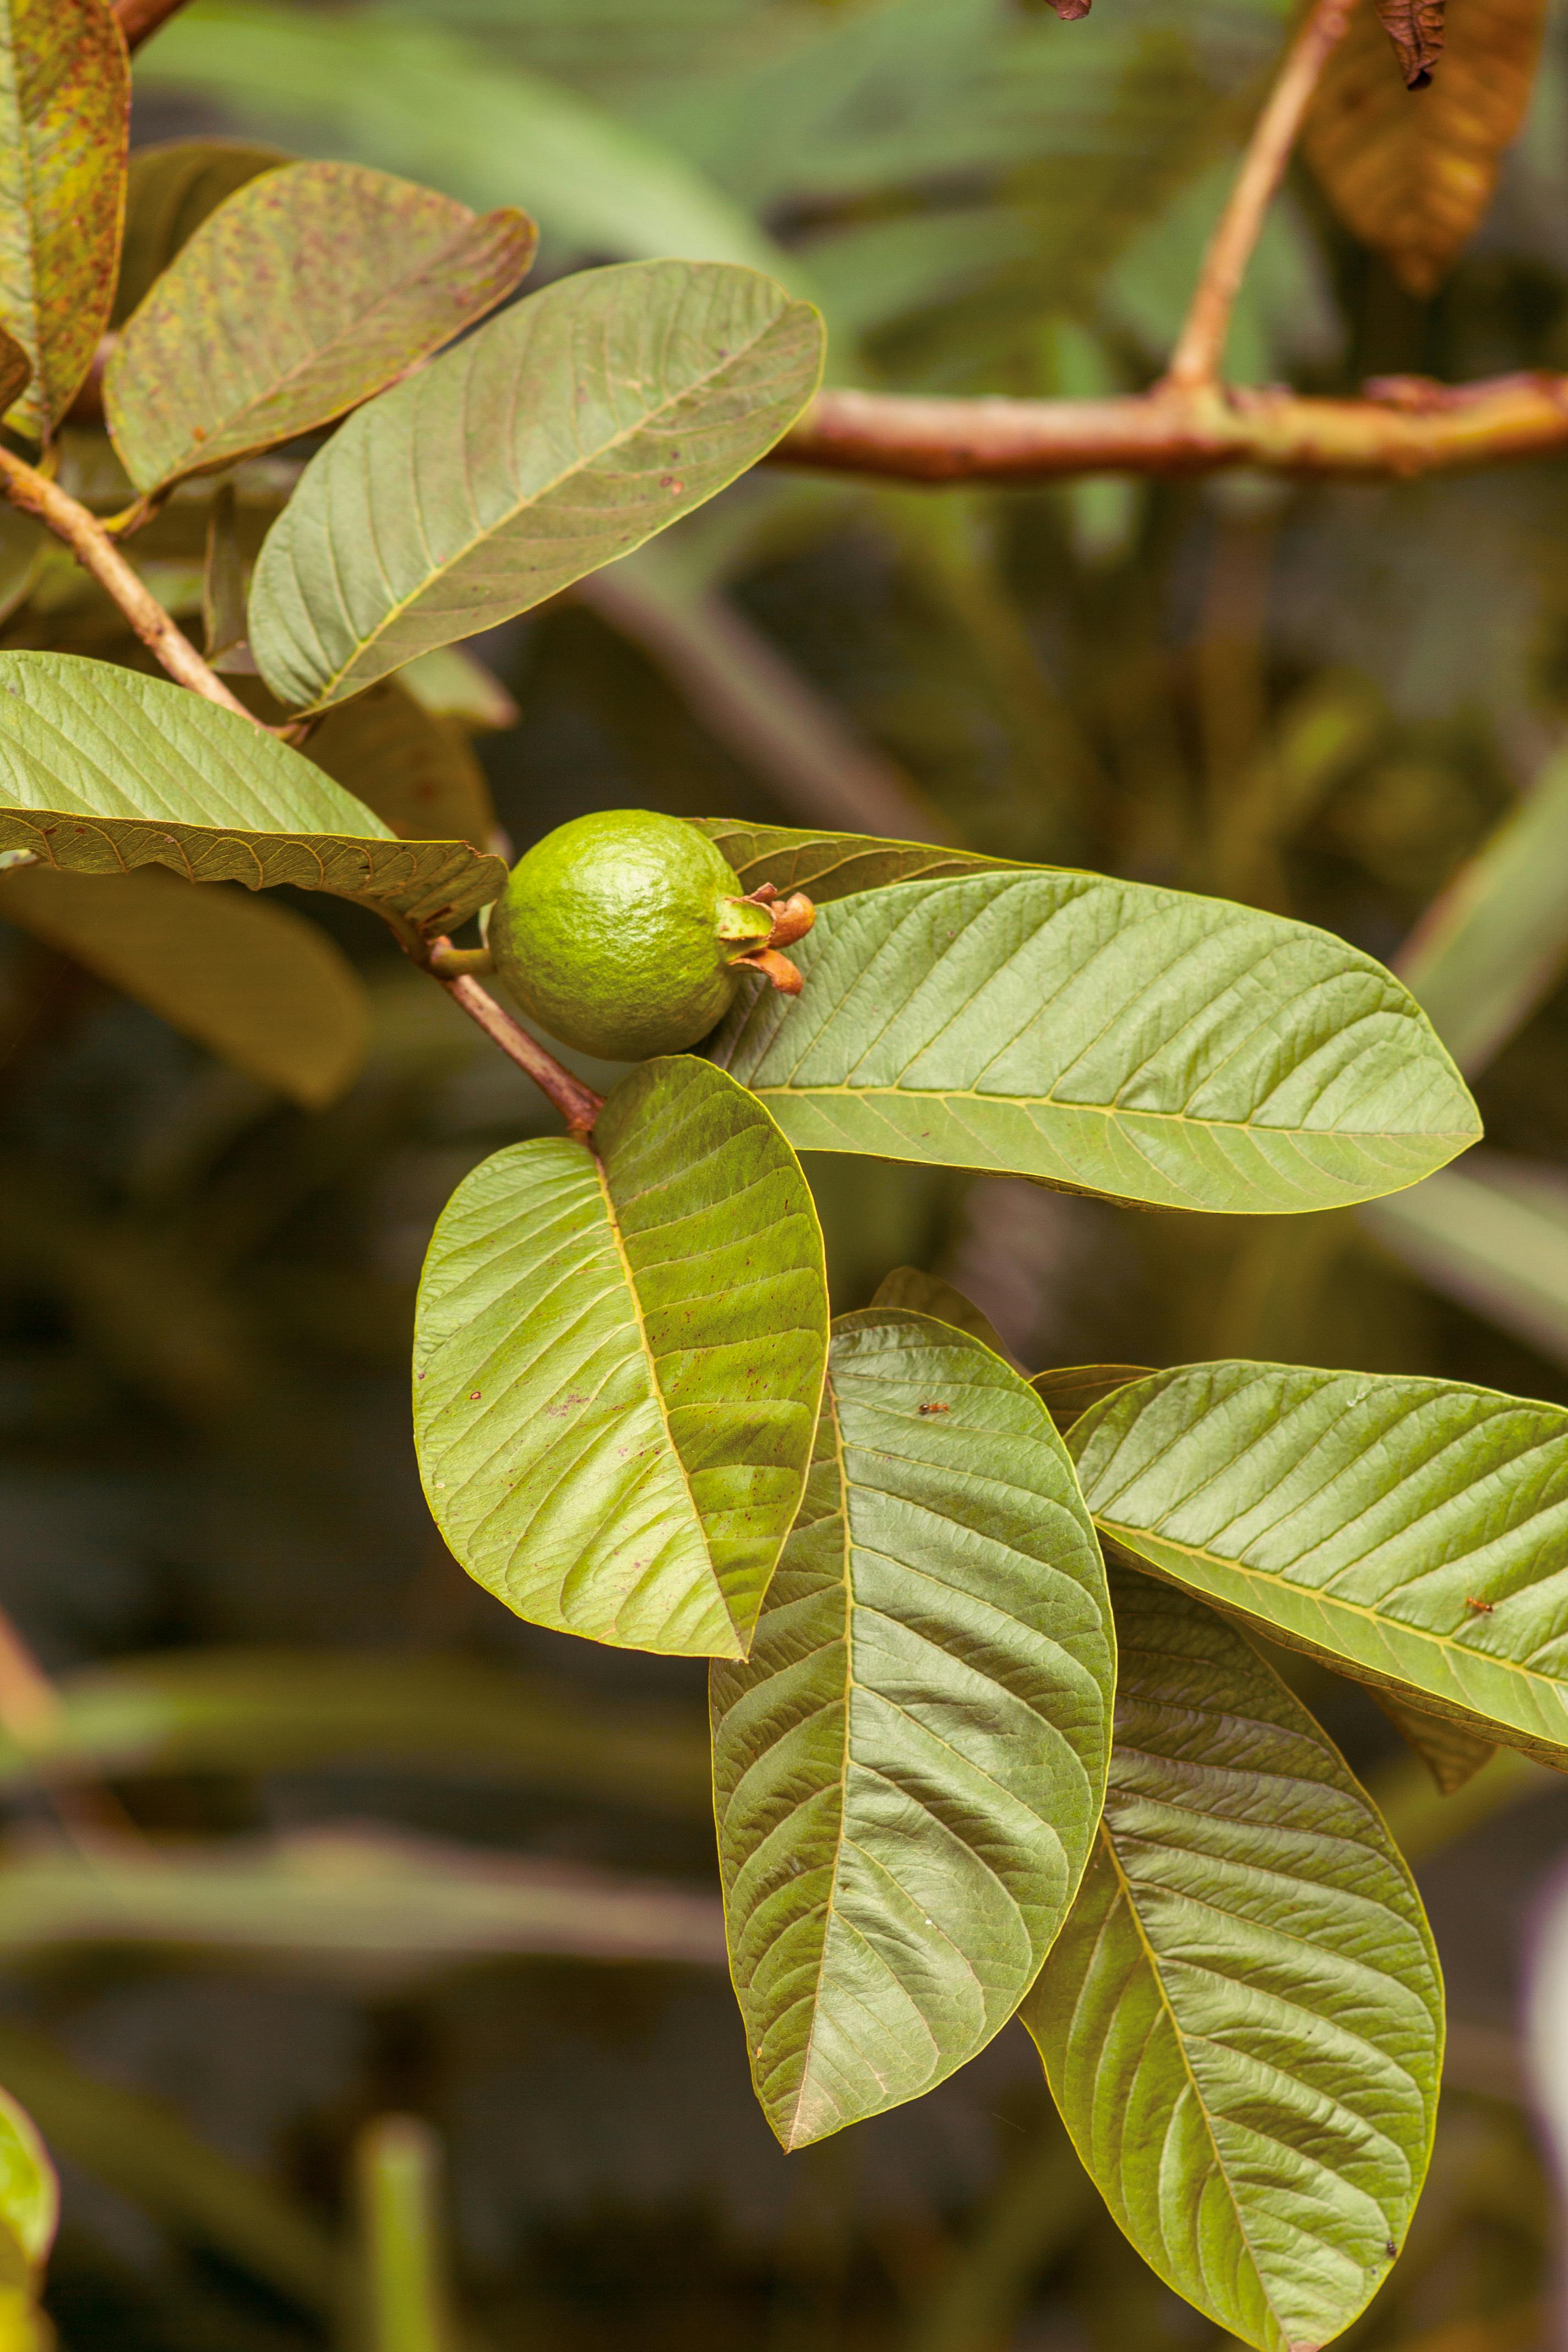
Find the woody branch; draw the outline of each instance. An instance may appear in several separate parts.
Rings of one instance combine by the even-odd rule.
[[[1209,248],[1167,374],[1147,394],[1089,401],[942,398],[844,390],[826,390],[773,453],[774,462],[904,481],[1026,483],[1107,471],[1153,476],[1197,475],[1241,466],[1289,477],[1370,480],[1477,467],[1568,450],[1568,376],[1542,372],[1497,377],[1454,387],[1411,376],[1370,381],[1359,398],[1304,397],[1284,388],[1221,386],[1217,374],[1231,309],[1324,63],[1344,29],[1355,0],[1320,0],[1287,55],[1261,113]]]

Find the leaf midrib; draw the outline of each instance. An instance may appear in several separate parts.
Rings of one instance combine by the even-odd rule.
[[[1367,1138],[1440,1142],[1473,1140],[1472,1129],[1321,1128],[1271,1126],[1261,1121],[1195,1117],[1189,1113],[1131,1109],[1120,1105],[1063,1101],[1053,1096],[985,1093],[977,1088],[922,1089],[894,1085],[858,1086],[847,1083],[796,1085],[785,1081],[751,1086],[760,1098],[776,1095],[793,1097],[832,1096],[858,1101],[887,1097],[912,1103],[962,1101],[1000,1107],[1041,1106],[1052,1111],[1194,1128],[1202,1131],[1228,1130],[1250,1136],[1263,1135],[1336,1140]]]
[[[1197,2106],[1217,2172],[1231,2207],[1238,2236],[1244,2245],[1264,2305],[1282,2339],[1285,2336],[1284,2323],[1267,2282],[1215,2135],[1209,2105],[1195,2075],[1187,2051],[1186,2037],[1168,1991],[1157,1954],[1142,1922],[1131,1880],[1122,1867],[1112,1833],[1103,1812],[1098,1831],[1155,1988],[1161,2009],[1174,2037],[1184,2074]],[[1222,2326],[1227,2324],[1217,2311],[1212,2315]]]
[[[855,1687],[852,1629],[854,1600],[848,1503],[849,1486],[841,1420],[832,1370],[828,1366],[819,1412],[830,1423],[834,1445],[833,1466],[837,1484],[841,1528],[841,1589],[844,1609],[843,1735],[839,1775],[840,1800],[816,1976],[811,1996],[811,2021],[802,2059],[800,2083],[790,2109],[786,2150],[793,2151],[811,2074],[813,2054],[821,2015],[829,1936],[837,1915],[837,1895],[847,1836],[852,1699]]]
[[[596,1150],[585,1144],[599,1188],[611,1239],[626,1287],[638,1340],[648,1370],[649,1385],[657,1407],[669,1458],[674,1462],[707,1566],[709,1580],[737,1645],[732,1656],[742,1655],[734,1616],[713,1564],[705,1526],[692,1491],[690,1480],[671,1429],[668,1407],[658,1375],[658,1360],[650,1342],[641,1301],[605,1167]]]
[[[312,698],[312,709],[326,701],[411,607],[421,602],[430,590],[458,570],[475,551],[495,538],[523,513],[537,507],[594,465],[650,428],[657,419],[739,365],[777,327],[794,305],[787,304],[766,325],[710,368],[691,376],[679,391],[643,413],[636,422],[594,447],[593,452],[509,507],[500,519],[459,546],[451,556],[427,572],[417,586],[389,607],[376,628],[356,645],[350,656],[321,683]]]

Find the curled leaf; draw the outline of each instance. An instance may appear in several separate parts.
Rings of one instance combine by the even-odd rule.
[[[1419,90],[1428,86],[1444,47],[1445,0],[1375,0],[1377,16],[1394,47],[1408,90]]]

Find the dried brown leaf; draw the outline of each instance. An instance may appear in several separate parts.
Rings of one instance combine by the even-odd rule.
[[[1377,16],[1394,49],[1408,90],[1426,89],[1445,46],[1445,0],[1374,0]]]
[[[1490,198],[1500,154],[1521,128],[1542,40],[1545,0],[1448,0],[1442,68],[1430,88],[1413,102],[1390,66],[1384,30],[1372,10],[1358,8],[1328,63],[1306,121],[1303,137],[1307,158],[1338,212],[1355,235],[1385,257],[1403,285],[1418,297],[1432,292],[1475,230]],[[1428,5],[1405,10],[1406,21],[1426,15]]]

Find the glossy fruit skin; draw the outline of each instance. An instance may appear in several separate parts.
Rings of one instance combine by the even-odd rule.
[[[739,982],[730,960],[745,942],[719,938],[719,922],[743,886],[718,851],[694,826],[658,813],[623,809],[571,820],[533,846],[519,862],[492,913],[489,939],[497,971],[523,1010],[562,1043],[605,1059],[635,1060],[683,1049],[705,1035],[727,1012]]]

